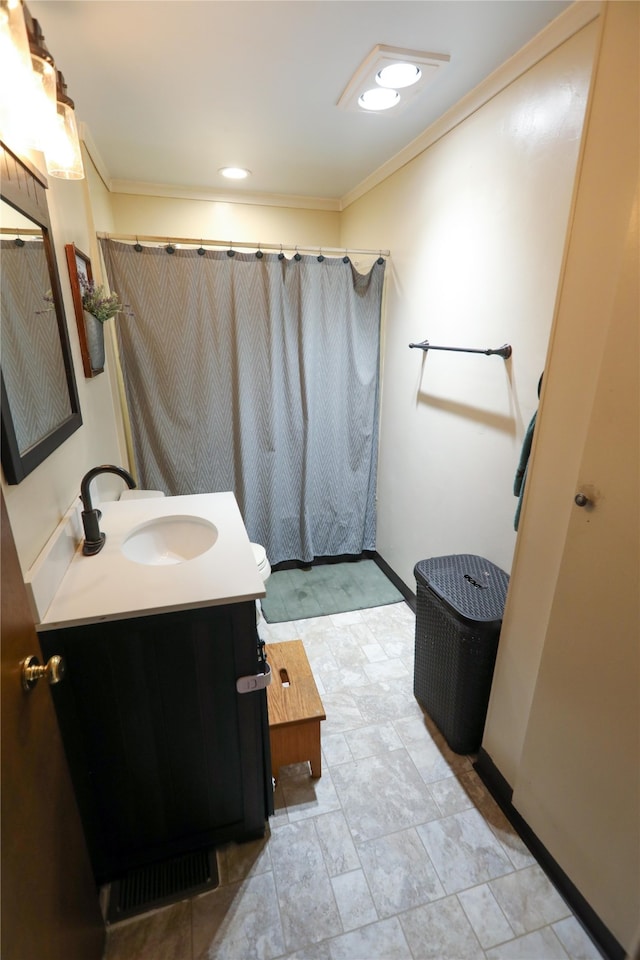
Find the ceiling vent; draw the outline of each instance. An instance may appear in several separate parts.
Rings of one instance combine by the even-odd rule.
[[[338,107],[345,110],[365,113],[381,111],[394,114],[406,107],[425,86],[434,80],[439,70],[451,60],[449,55],[405,49],[380,44],[375,46],[354,74],[337,102]],[[413,72],[416,78],[410,85],[393,85],[393,79],[385,83],[385,74],[394,74],[389,68],[401,65],[416,68]],[[391,91],[384,106],[367,106],[368,102],[377,102],[376,92]]]

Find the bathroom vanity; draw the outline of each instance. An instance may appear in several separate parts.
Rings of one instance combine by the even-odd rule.
[[[97,883],[121,877],[127,870],[228,841],[262,837],[267,819],[273,809],[266,690],[237,691],[237,680],[264,672],[257,639],[255,600],[265,592],[233,494],[213,494],[104,504],[100,528],[107,534],[104,548],[98,556],[84,557],[79,547],[38,628],[44,659],[59,654],[67,664],[64,680],[51,689]],[[166,552],[162,531],[170,528],[178,538]],[[181,557],[181,545],[196,556]]]

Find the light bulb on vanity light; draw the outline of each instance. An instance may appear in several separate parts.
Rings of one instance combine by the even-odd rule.
[[[47,171],[51,176],[71,180],[84,179],[84,172],[73,101],[69,98],[64,77],[61,72],[57,70],[57,113],[55,125],[45,152]]]
[[[44,152],[51,138],[55,134],[57,113],[56,92],[56,71],[54,61],[46,46],[43,34],[38,21],[32,17],[27,8],[23,4],[23,8],[31,58],[32,72],[32,82],[28,93],[31,113],[28,136],[30,146]]]
[[[0,98],[0,137],[5,143],[13,145],[15,149],[29,149],[33,144],[33,138],[31,134],[31,114],[35,85],[26,25],[21,0],[0,0],[0,90],[4,91],[4,95]]]

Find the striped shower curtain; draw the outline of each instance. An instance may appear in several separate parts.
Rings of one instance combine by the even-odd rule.
[[[141,247],[106,239],[101,241],[110,286],[131,308],[132,316],[118,315],[116,325],[139,484],[171,495],[233,490],[236,496],[251,540],[264,544],[271,562],[350,554],[375,549],[375,491],[377,460],[380,320],[384,262],[379,260],[365,276],[342,259],[245,253],[179,248],[169,255],[164,247]]]
[[[2,371],[10,403],[18,450],[23,453],[68,419],[72,412],[56,311],[52,303],[45,299],[51,283],[44,244],[41,239],[16,244],[13,239],[1,238],[0,243],[0,257],[2,268],[0,291],[0,314],[2,318]]]

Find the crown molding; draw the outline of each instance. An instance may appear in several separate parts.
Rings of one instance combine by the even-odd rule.
[[[339,198],[318,198],[288,195],[243,192],[223,191],[204,188],[196,188],[127,180],[112,180],[110,189],[114,193],[131,195],[218,202],[285,207],[339,212],[341,208]]]
[[[515,54],[466,95],[406,147],[379,168],[352,190],[341,198],[340,211],[345,209],[422,153],[525,73],[546,56],[599,16],[602,10],[603,0],[577,0]]]
[[[112,186],[112,181],[106,165],[102,158],[98,149],[94,141],[89,128],[86,122],[80,121],[78,125],[79,138],[83,144],[98,174],[102,180],[107,190],[111,192]]]
[[[139,181],[113,179],[110,175],[106,164],[102,158],[93,138],[89,126],[83,121],[79,125],[79,135],[91,160],[108,191],[113,194],[119,194],[177,199],[202,200],[210,202],[221,202],[321,210],[340,212],[340,200],[336,198],[323,198],[257,193],[222,191],[205,188],[197,188]]]

